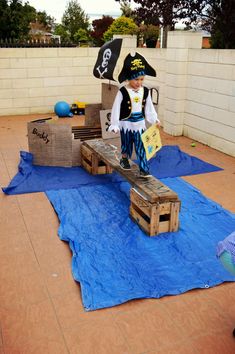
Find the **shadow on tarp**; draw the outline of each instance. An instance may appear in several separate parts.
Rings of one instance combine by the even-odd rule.
[[[7,194],[17,194],[37,192],[51,190],[77,188],[82,185],[91,184],[98,184],[123,181],[123,178],[116,173],[109,175],[99,175],[93,176],[89,174],[81,167],[74,167],[70,168],[66,167],[55,167],[39,166],[33,165],[33,157],[31,153],[21,151],[20,156],[21,158],[17,175],[13,178],[8,187],[2,188],[3,192]],[[155,177],[159,178],[174,177],[197,174],[212,172],[221,170],[221,168],[210,164],[181,151],[178,146],[163,146],[161,150],[158,152],[156,157],[150,160],[150,171]]]
[[[177,192],[182,203],[180,215],[180,228],[178,232],[172,233],[166,233],[153,237],[147,237],[129,217],[129,185],[126,181],[119,184],[106,183],[108,184],[82,186],[78,189],[51,191],[46,193],[60,219],[59,235],[61,239],[68,242],[73,253],[72,262],[72,270],[74,279],[80,282],[81,287],[83,306],[88,311],[117,305],[132,299],[147,298],[158,298],[168,295],[180,294],[195,288],[209,288],[226,281],[235,281],[234,277],[227,272],[216,258],[216,249],[217,243],[235,230],[235,216],[204,196],[198,190],[179,178],[168,178],[161,181]]]

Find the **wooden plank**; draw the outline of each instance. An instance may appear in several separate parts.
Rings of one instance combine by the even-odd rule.
[[[98,169],[98,174],[107,174],[107,166],[99,166]]]
[[[130,215],[133,220],[148,234],[149,234],[150,228],[150,226],[148,222],[132,207],[134,206],[130,206]]]
[[[98,169],[99,161],[97,156],[94,152],[91,156],[92,173],[93,175],[98,174]]]
[[[73,135],[73,140],[80,139],[82,142],[87,141],[93,139],[99,138],[102,136],[98,135],[88,135],[90,136],[86,135]]]
[[[163,203],[159,205],[160,211],[160,215],[170,214],[171,210],[171,203],[169,202],[165,202],[167,203]]]
[[[91,161],[92,151],[83,144],[81,146],[81,152],[82,156],[86,158],[90,161]]]
[[[104,143],[103,140],[90,140],[83,143],[86,146],[91,148],[96,153],[99,158],[109,165],[128,180],[128,182],[144,196],[152,203],[159,202],[179,200],[177,194],[168,187],[154,177],[144,179],[139,176],[138,168],[134,165],[137,165],[133,163],[134,168],[129,170],[125,170],[120,167],[119,160],[116,154],[116,148],[113,147]]]
[[[75,140],[76,139],[81,139],[82,141],[86,140],[95,139],[100,139],[102,136],[102,132],[100,127],[96,128],[98,127],[83,126],[85,127],[72,127],[72,134]]]
[[[73,133],[74,138],[77,139],[75,138],[80,138],[80,137],[84,139],[85,141],[86,139],[89,140],[99,138],[101,137],[101,134],[99,133],[92,133],[86,132],[79,134],[81,133],[75,133],[77,132]]]
[[[111,166],[107,165],[106,166],[106,173],[109,174],[113,173],[113,168]]]
[[[86,130],[97,131],[101,131],[101,127],[85,126],[73,126],[72,129],[72,131],[81,130],[81,131]]]
[[[160,215],[160,207],[156,205],[153,205],[151,209],[150,220],[150,228],[149,235],[152,236],[153,236],[159,233]]]
[[[169,232],[169,226],[170,222],[168,219],[167,221],[163,221],[159,223],[159,233],[162,233]]]
[[[137,206],[142,212],[150,218],[151,211],[150,204],[148,201],[142,198],[141,197],[138,192],[137,192],[132,188],[130,191],[130,198],[131,202]]]
[[[92,168],[91,165],[88,164],[86,160],[82,158],[81,163],[81,164],[90,174],[92,172]]]
[[[172,232],[176,232],[178,230],[179,226],[179,218],[180,202],[173,202],[172,204],[171,202],[171,206],[170,221],[169,230]]]

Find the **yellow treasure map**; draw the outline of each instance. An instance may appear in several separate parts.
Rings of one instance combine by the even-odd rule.
[[[155,154],[162,146],[160,135],[160,132],[156,125],[154,124],[144,132],[141,136],[142,141],[146,152],[146,156],[147,160],[151,159]]]

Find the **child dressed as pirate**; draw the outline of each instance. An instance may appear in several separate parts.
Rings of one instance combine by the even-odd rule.
[[[146,130],[145,119],[151,124],[161,125],[153,105],[149,89],[143,85],[145,75],[156,76],[156,72],[147,62],[144,57],[135,52],[135,56],[128,55],[125,60],[121,73],[119,75],[118,79],[120,83],[127,80],[127,85],[120,88],[115,99],[112,109],[111,116],[111,124],[108,130],[116,133],[120,131],[121,139],[121,149],[122,157],[120,161],[120,164],[123,169],[130,169],[129,159],[131,158],[134,144],[139,166],[141,177],[150,177],[149,168],[143,143],[141,139],[141,134]]]

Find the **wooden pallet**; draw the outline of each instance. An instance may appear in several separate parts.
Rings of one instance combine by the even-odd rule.
[[[101,127],[80,126],[79,126],[77,127],[72,127],[72,132],[74,140],[75,139],[79,139],[82,141],[93,139],[98,139],[102,137],[102,134]]]
[[[152,176],[149,178],[140,177],[138,166],[134,163],[131,164],[131,170],[125,170],[121,168],[117,155],[117,151],[116,147],[104,143],[104,141],[100,139],[101,140],[91,140],[82,142],[81,155],[81,162],[85,169],[90,173],[95,174],[110,173],[114,170],[121,174],[132,186],[131,197],[130,215],[148,235],[152,236],[164,232],[173,232],[178,230],[179,222],[178,223],[180,205],[180,201],[177,194],[159,180]],[[103,166],[101,165],[103,161]]]

